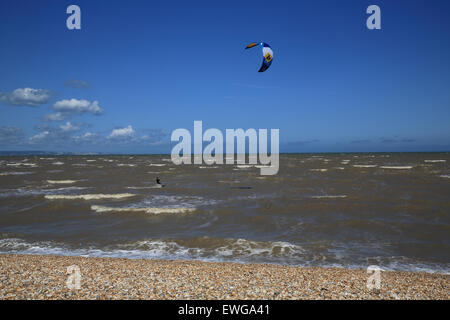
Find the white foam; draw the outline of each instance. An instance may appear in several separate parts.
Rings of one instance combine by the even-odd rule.
[[[36,167],[38,166],[34,163],[9,163],[5,164],[8,166],[12,166],[16,167],[23,166]]]
[[[136,194],[124,193],[122,194],[95,194],[73,195],[45,195],[45,198],[51,200],[56,200],[63,199],[72,200],[79,199],[88,200],[109,199],[118,199],[136,196]]]
[[[412,166],[380,166],[380,168],[385,169],[391,169],[404,170],[411,169],[414,167]]]
[[[55,165],[62,165],[65,163],[58,161],[60,162],[55,162],[51,164]]]
[[[309,169],[310,171],[319,172],[325,172],[329,170],[327,169]]]
[[[204,169],[211,169],[218,168],[218,166],[200,166],[197,168]],[[173,169],[175,168],[171,168],[169,170]]]
[[[448,175],[441,175],[438,177],[445,178],[450,178],[450,175],[446,174]]]
[[[94,159],[87,159],[86,162],[96,162],[96,160]]]
[[[429,163],[433,163],[446,162],[446,160],[424,160],[424,162]]]
[[[378,166],[376,165],[353,165],[353,167],[360,168],[373,168]]]
[[[93,210],[100,213],[105,212],[140,212],[153,214],[172,213],[170,214],[179,213],[183,213],[192,212],[196,210],[195,208],[180,207],[178,208],[169,208],[147,207],[138,208],[132,207],[124,208],[110,207],[95,205],[94,205],[90,207]]]
[[[150,164],[147,166],[156,166],[159,167],[167,165],[165,164],[158,164],[154,163],[156,164]]]
[[[245,263],[281,263],[285,265],[333,267],[356,269],[367,268],[366,260],[353,263],[329,263],[323,254],[313,254],[299,245],[282,241],[266,242],[254,241],[243,239],[219,239],[204,237],[206,241],[210,243],[207,248],[189,244],[189,240],[185,245],[183,240],[167,239],[151,239],[125,243],[110,246],[103,248],[90,246],[86,248],[73,248],[65,244],[47,241],[31,242],[16,238],[0,239],[0,253],[9,253],[43,255],[77,256],[86,257],[110,257],[134,259],[196,260],[217,262],[230,261]],[[376,263],[383,270],[392,270],[415,271],[431,273],[450,274],[450,263],[429,263],[425,264],[414,260],[397,256],[391,257],[386,261]],[[381,256],[379,260],[385,260]]]
[[[35,173],[33,172],[2,172],[1,171],[0,176],[15,175],[25,175]]]
[[[252,167],[252,165],[237,165],[237,168],[242,169],[247,169]]]
[[[123,166],[134,167],[137,165],[135,164],[126,164],[120,163],[116,165],[119,166]]]
[[[327,198],[332,198],[330,199],[339,198],[345,198],[348,196],[346,195],[319,195],[317,196],[311,196],[310,198],[318,199]]]
[[[87,189],[90,187],[76,187],[70,186],[72,187],[67,187],[47,189],[32,189],[26,188],[8,189],[0,191],[0,198],[11,197],[35,196],[38,195],[55,195],[66,194],[70,192]]]
[[[158,184],[156,184],[152,186],[146,186],[140,187],[130,186],[126,188],[128,189],[138,189],[136,190],[142,189],[146,189],[161,188],[162,186]]]
[[[71,184],[77,182],[76,180],[47,180],[47,183],[54,184]]]

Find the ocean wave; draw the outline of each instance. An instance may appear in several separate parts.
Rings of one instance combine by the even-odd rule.
[[[376,165],[353,165],[353,167],[360,168],[373,168],[378,166]]]
[[[92,210],[100,213],[107,212],[140,212],[153,214],[172,213],[170,214],[179,213],[185,213],[192,212],[196,210],[195,208],[185,208],[181,207],[175,208],[168,208],[146,207],[139,208],[133,207],[124,207],[120,208],[116,207],[110,207],[95,205],[91,206]]]
[[[309,169],[309,171],[318,172],[325,172],[329,170],[327,169],[322,169],[324,168],[320,169],[321,168],[317,169]]]
[[[58,162],[51,163],[54,165],[64,165],[64,162],[62,162],[58,161]]]
[[[253,167],[252,165],[237,165],[236,167],[240,169],[247,169]]]
[[[65,187],[63,188],[41,189],[18,188],[16,189],[4,189],[0,191],[0,198],[16,197],[33,196],[43,195],[60,194],[65,194],[81,190],[87,189],[90,187]]]
[[[1,171],[0,176],[15,175],[26,175],[34,173],[35,172],[2,172]]]
[[[34,167],[32,168],[38,167],[37,164],[33,163],[23,163],[19,162],[21,163],[7,163],[6,166],[10,166],[17,167],[23,166]]]
[[[345,198],[348,196],[346,195],[318,195],[314,196],[310,196],[309,198],[318,199],[328,198],[332,199],[339,198]]]
[[[438,177],[445,178],[450,178],[450,175],[446,174],[448,175],[441,175]]]
[[[152,164],[148,164],[148,166],[158,166],[156,167],[166,166],[166,164],[154,164],[150,163]]]
[[[79,199],[88,200],[111,199],[119,199],[131,197],[136,196],[136,194],[127,193],[123,193],[121,194],[93,194],[71,195],[55,195],[53,194],[45,195],[45,198],[51,200],[60,200],[64,199],[71,200]]]
[[[125,187],[128,189],[134,189],[138,190],[143,189],[150,189],[161,188],[162,186],[158,184],[156,184],[152,186],[143,186],[139,187],[131,186]]]
[[[52,184],[72,184],[78,181],[74,180],[47,180],[47,183]]]
[[[414,167],[412,166],[380,166],[380,168],[385,169],[389,169],[406,170],[411,169]]]
[[[165,240],[159,239],[144,240],[122,245],[119,247],[126,250],[136,250],[142,254],[153,257],[165,259],[181,259],[211,261],[225,261],[248,262],[256,261],[267,262],[283,261],[285,261],[290,258],[303,256],[306,252],[302,247],[288,242],[278,241],[270,241],[264,242],[230,238],[224,239],[204,237],[182,240],[169,239]]]
[[[429,163],[435,163],[446,162],[446,160],[424,160],[424,162]]]
[[[117,165],[117,166],[122,167],[123,166],[134,167],[137,165],[135,164],[128,164],[120,163],[118,164]]]
[[[191,208],[195,208],[203,206],[208,206],[215,205],[221,201],[214,199],[209,199],[197,196],[188,196],[166,195],[150,195],[149,198],[133,204],[133,207],[154,207],[175,208],[184,207]]]
[[[301,245],[283,241],[255,241],[243,239],[225,239],[202,237],[182,240],[168,239],[149,239],[102,247],[97,246],[92,244],[82,248],[70,246],[64,243],[49,241],[39,241],[31,242],[16,238],[8,238],[0,239],[0,253],[13,254],[53,255],[66,256],[97,257],[104,257],[138,259],[189,260],[195,260],[215,262],[264,263],[268,263],[306,267],[316,266],[323,267],[331,267],[357,269],[365,269],[370,265],[377,265],[381,270],[392,271],[398,270],[405,271],[450,274],[450,263],[428,263],[401,256],[379,257],[370,257],[370,262],[365,258],[345,262],[329,261],[324,254],[314,254]]]

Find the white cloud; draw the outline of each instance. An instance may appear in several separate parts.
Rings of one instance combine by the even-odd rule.
[[[72,141],[77,144],[105,144],[104,137],[103,137],[96,133],[87,132],[85,133],[77,136],[73,136],[72,139]]]
[[[112,139],[117,138],[129,138],[134,136],[135,132],[130,124],[129,126],[124,128],[114,129],[108,137],[108,138]]]
[[[50,98],[50,91],[41,89],[25,88],[19,88],[10,93],[0,93],[0,101],[4,101],[8,104],[18,106],[28,106],[35,107],[48,102]]]
[[[67,121],[65,125],[61,125],[60,128],[63,132],[77,131],[80,128],[78,127],[73,125],[69,122],[68,123]]]
[[[99,115],[103,113],[103,109],[98,105],[98,101],[89,102],[89,101],[82,99],[80,100],[71,98],[73,99],[67,100],[61,100],[56,102],[52,107],[57,111],[65,113],[75,113],[79,114],[86,113],[90,113],[95,115]]]
[[[61,121],[67,119],[67,118],[69,115],[68,114],[64,114],[60,112],[59,112],[52,114],[48,114],[44,116],[44,120],[47,121]]]
[[[32,143],[36,143],[41,141],[45,139],[50,133],[49,131],[44,131],[40,133],[33,136],[29,138],[29,142]]]

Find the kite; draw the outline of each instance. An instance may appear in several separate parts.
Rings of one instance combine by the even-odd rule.
[[[260,42],[261,43],[256,43],[252,42],[244,49],[248,49],[256,46],[260,46],[262,49],[263,57],[263,61],[261,67],[258,72],[263,72],[267,70],[270,66],[272,62],[273,58],[273,52],[270,46],[266,43]]]

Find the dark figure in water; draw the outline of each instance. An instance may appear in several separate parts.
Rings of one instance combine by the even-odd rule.
[[[158,177],[156,177],[156,183],[160,185],[161,185],[160,178]]]

